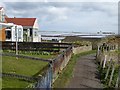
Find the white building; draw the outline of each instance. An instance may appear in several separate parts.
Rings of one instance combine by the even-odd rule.
[[[5,13],[4,12],[4,8],[2,7],[0,7],[0,22],[4,22]]]
[[[0,25],[3,27],[1,28],[5,28],[5,41],[14,41],[23,42],[23,27],[20,25],[16,25],[12,23],[0,23]],[[16,39],[16,37],[17,37],[17,38]]]
[[[21,25],[23,28],[23,41],[26,42],[41,42],[41,39],[38,37],[41,35],[38,35],[38,31],[39,29],[38,25],[37,20],[36,18],[5,18],[6,22],[9,23],[13,23],[17,25]]]
[[[17,35],[17,41],[19,42],[23,42],[23,27],[20,25],[14,25],[11,27],[7,27],[5,31],[6,35],[6,41],[16,41],[16,33]]]

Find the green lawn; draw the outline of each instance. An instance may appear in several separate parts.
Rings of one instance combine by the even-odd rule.
[[[44,55],[38,54],[40,55],[27,53],[25,54],[19,54],[22,55],[28,56],[41,58],[46,59],[52,59],[56,57],[56,55]]]
[[[40,61],[34,60],[29,60],[21,58],[16,59],[16,57],[7,56],[3,56],[2,59],[2,72],[7,73],[12,73],[28,76],[32,76],[36,74],[38,72],[49,63],[47,62]],[[32,83],[25,81],[13,78],[8,77],[4,77],[3,79],[2,77],[2,88],[24,88],[28,86],[28,85]]]
[[[2,78],[0,76],[0,90],[1,90],[2,86]]]
[[[18,74],[31,76],[35,74],[39,71],[45,66],[49,63],[47,62],[40,61],[34,60],[29,60],[21,58],[17,58],[19,59],[17,61],[16,57],[4,56],[2,58],[2,72],[9,73],[14,73]]]
[[[2,88],[25,88],[31,84],[32,84],[32,83],[18,79],[8,77],[4,77],[3,79],[2,77]]]
[[[27,51],[25,52],[18,52],[18,55],[23,55],[28,56],[41,58],[46,59],[51,59],[55,58],[58,54],[52,54],[48,52],[38,52],[40,53],[36,52],[31,52],[30,54],[29,50],[27,53]],[[15,51],[10,51],[12,50],[8,51],[2,51],[5,53],[10,54],[8,53],[12,54],[11,53],[15,54]]]

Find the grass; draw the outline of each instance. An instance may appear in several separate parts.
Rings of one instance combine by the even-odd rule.
[[[99,66],[98,69],[100,73],[101,81],[103,84],[105,88],[115,88],[116,82],[118,75],[119,66],[116,66],[115,69],[113,76],[112,83],[111,81],[111,86],[108,86],[108,85],[110,78],[112,70],[112,69],[111,67],[108,75],[108,77],[105,81],[105,77],[108,67],[107,67],[103,69]]]
[[[41,55],[35,54],[25,53],[27,54],[19,54],[22,55],[28,56],[41,58],[46,59],[51,59],[55,58],[55,55],[43,55],[39,54]]]
[[[0,76],[0,90],[1,90],[2,86],[2,78]]]
[[[113,76],[112,81],[110,86],[108,85],[109,83],[112,70],[112,66],[110,69],[107,79],[105,81],[105,76],[107,72],[109,64],[110,64],[110,62],[106,63],[106,66],[103,70],[103,68],[100,64],[100,62],[98,62],[98,69],[100,73],[100,78],[102,83],[105,89],[106,88],[115,88],[116,82],[118,76],[119,68],[120,66],[117,64],[115,64],[115,68]],[[104,52],[103,54],[107,55],[112,58],[114,58],[114,60],[112,61],[116,62],[118,56],[119,50],[114,51]]]
[[[53,87],[54,88],[64,88],[66,85],[67,87],[67,85],[69,82],[73,74],[73,70],[76,63],[79,57],[82,56],[94,53],[97,51],[93,50],[95,51],[91,50],[93,51],[83,52],[79,54],[73,55],[72,56],[67,66],[66,65],[66,69],[65,67],[64,69],[60,75],[59,75],[58,79],[54,82]]]
[[[16,57],[8,56],[3,56],[2,59],[2,72],[7,73],[12,73],[28,76],[33,76],[35,75],[49,63],[47,62],[40,61],[34,60],[30,60],[22,58],[20,58],[16,59]],[[2,88],[24,88],[30,85],[30,87],[32,83],[30,82],[29,82],[19,79],[7,77],[3,77],[2,80]],[[31,52],[21,52],[20,55],[30,56],[35,57],[46,59],[51,59],[55,57],[57,55],[46,53],[46,52],[41,54],[41,53],[39,54],[35,52],[29,53]]]
[[[2,88],[25,88],[29,85],[32,84],[32,83],[18,79],[15,78],[5,77],[3,78],[2,79]]]
[[[48,64],[47,62],[39,61],[35,60],[37,61],[24,59],[22,58],[18,58],[18,59],[17,61],[16,57],[7,56],[3,56],[2,59],[2,72],[9,73],[14,73],[24,75],[32,76],[42,69],[42,68]]]
[[[36,57],[46,59],[51,59],[55,58],[57,54],[53,54],[48,52],[39,52],[35,51],[37,52],[31,51],[32,52],[28,51],[20,51],[19,50],[18,55],[22,55]],[[7,53],[11,53],[15,54],[15,51],[9,50],[5,50],[2,52]]]
[[[35,75],[37,73],[44,67],[48,64],[47,62],[30,60],[21,58],[16,59],[16,57],[7,56],[3,56],[2,59],[2,72],[7,73],[13,73],[22,75],[31,76]],[[6,77],[3,77],[2,80],[2,88],[24,88],[30,84],[32,83],[25,81],[18,79]]]

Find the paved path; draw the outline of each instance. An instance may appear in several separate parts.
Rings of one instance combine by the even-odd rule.
[[[97,71],[97,67],[95,58],[95,54],[90,54],[92,55],[88,55],[80,57],[76,64],[76,65],[73,72],[74,73],[73,76],[68,85],[67,88],[102,88],[102,85],[99,78],[99,72]]]

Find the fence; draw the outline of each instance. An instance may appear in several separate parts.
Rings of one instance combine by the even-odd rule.
[[[56,58],[51,62],[50,61],[48,68],[47,66],[45,70],[44,68],[44,73],[43,71],[42,76],[39,80],[33,87],[38,88],[46,88],[46,89],[51,87],[52,83],[54,83],[54,82],[57,78],[63,69],[64,67],[65,69],[65,67],[68,63],[71,57],[72,53],[72,46],[70,46],[65,50],[67,51],[65,51]]]
[[[18,50],[25,51],[44,51],[53,52],[53,51],[57,52],[61,49],[65,49],[69,47],[68,46],[72,44],[68,43],[54,43],[40,42],[18,42]],[[2,42],[2,49],[5,50],[16,50],[16,42]]]
[[[7,73],[2,73],[2,77],[10,77],[14,78],[23,79],[23,80],[31,82],[36,81],[36,78],[26,76],[17,74]]]
[[[99,46],[98,45],[97,58],[97,59],[100,64],[101,69],[101,73],[105,72],[104,73],[104,80],[107,81],[107,86],[110,87],[111,87],[111,86],[113,82],[113,76],[115,80],[115,82],[113,86],[115,88],[116,88],[120,87],[119,84],[120,80],[119,82],[120,74],[119,76],[120,70],[119,71],[120,67],[119,69],[120,65],[119,65],[118,61],[119,63],[118,52],[115,51],[118,50],[118,45],[113,45],[115,44],[111,45],[113,44],[104,44]],[[116,76],[116,72],[117,74],[117,79]]]
[[[45,49],[49,51],[50,50],[54,51],[54,49],[65,49],[60,55],[52,60],[46,60],[38,58],[31,57],[27,56],[17,55],[12,55],[13,56],[21,58],[25,58],[33,60],[40,60],[49,62],[50,63],[35,75],[33,76],[38,79],[37,80],[32,86],[28,86],[28,87],[33,88],[47,88],[45,89],[51,88],[52,84],[56,80],[58,76],[68,63],[71,57],[72,53],[72,45],[67,43],[43,43],[25,42],[21,43],[23,42],[19,42],[18,45],[18,50],[22,50],[26,51],[24,50],[31,51],[37,51],[41,50],[39,51],[43,50],[44,51]],[[2,49],[5,50],[15,50],[15,42],[2,42]],[[5,55],[9,55],[11,56],[11,54],[2,54]]]

